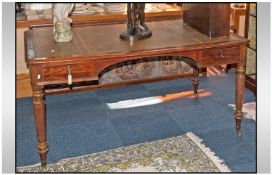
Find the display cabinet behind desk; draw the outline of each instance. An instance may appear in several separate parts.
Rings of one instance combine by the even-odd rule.
[[[246,73],[246,87],[250,89],[254,94],[256,97],[257,93],[257,87],[256,74],[257,76],[256,65],[257,60],[256,51],[256,22],[257,18],[256,13],[256,3],[247,3],[246,26],[245,34],[245,38],[246,36],[250,41],[250,42],[248,46],[247,54]]]
[[[72,11],[71,18],[75,24],[80,23],[88,23],[89,25],[108,24],[124,23],[127,21],[127,17],[125,9],[121,10],[123,11],[117,12],[105,12],[107,11],[92,13],[93,14],[83,13],[73,13]],[[182,17],[182,8],[179,6],[175,5],[171,5],[165,4],[165,6],[162,10],[155,8],[148,8],[145,12],[146,21],[158,21],[162,20],[181,19]],[[32,20],[21,19],[16,21],[16,27],[19,28],[24,28],[33,25],[52,24],[52,19],[48,19]],[[152,3],[147,3],[147,6],[152,6]],[[163,7],[163,3],[160,3],[162,8]]]

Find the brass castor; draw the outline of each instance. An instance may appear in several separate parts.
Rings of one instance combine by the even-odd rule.
[[[41,166],[44,168],[45,168],[47,164],[46,160],[42,160],[41,162]]]
[[[241,135],[241,119],[238,118],[237,120],[237,118],[235,119],[236,123],[236,131],[239,138]]]
[[[237,135],[238,137],[242,137],[240,136],[242,135],[240,129],[236,129]]]
[[[199,97],[198,93],[193,94],[195,95],[195,99],[199,99]]]

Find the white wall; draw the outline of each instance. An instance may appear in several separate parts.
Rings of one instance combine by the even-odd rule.
[[[24,42],[24,32],[29,29],[27,28],[17,28],[16,32],[17,36],[16,45],[16,65],[17,67],[16,74],[24,74],[28,73],[28,69],[26,63],[25,64],[25,59]]]

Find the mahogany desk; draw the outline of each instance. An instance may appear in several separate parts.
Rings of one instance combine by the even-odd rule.
[[[123,41],[119,39],[119,34],[126,29],[126,25],[122,24],[95,26],[78,26],[72,28],[74,36],[72,42],[66,43],[55,43],[52,38],[52,27],[33,28],[25,32],[26,63],[29,67],[32,87],[33,91],[33,101],[38,144],[37,146],[40,156],[42,165],[46,165],[46,157],[48,150],[48,146],[46,136],[46,128],[45,103],[44,98],[46,93],[45,86],[49,85],[68,84],[85,81],[97,81],[101,72],[106,68],[112,65],[129,60],[143,59],[148,57],[169,56],[174,56],[189,63],[194,69],[193,84],[195,95],[197,95],[198,75],[199,68],[220,64],[230,64],[237,63],[236,96],[236,104],[237,108],[235,114],[236,128],[239,135],[242,116],[242,109],[244,94],[246,57],[246,48],[247,40],[231,33],[229,37],[216,38],[211,39],[188,26],[184,24],[182,20],[170,20],[172,21],[151,22],[147,23],[153,34],[151,38],[131,43],[127,41]],[[68,76],[70,76],[70,80],[68,82]],[[75,89],[70,89],[71,92]]]

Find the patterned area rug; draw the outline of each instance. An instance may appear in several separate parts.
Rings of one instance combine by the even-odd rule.
[[[20,167],[16,168],[17,172],[230,172],[230,169],[208,148],[203,144],[201,139],[191,132],[184,134],[185,135],[139,144],[129,146],[88,155],[60,160],[59,162],[48,165],[46,168],[36,165],[25,167]]]

